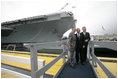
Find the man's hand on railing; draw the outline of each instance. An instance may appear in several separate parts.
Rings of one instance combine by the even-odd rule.
[[[85,40],[85,42],[88,42],[88,40]]]

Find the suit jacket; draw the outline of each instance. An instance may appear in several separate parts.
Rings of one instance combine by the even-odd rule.
[[[82,48],[82,40],[81,33],[79,39],[76,33],[75,35],[76,37],[76,49],[77,49],[81,50]]]
[[[85,36],[83,32],[79,33],[81,34],[82,40],[82,44],[86,46],[84,47],[87,48],[88,44],[88,43],[90,40],[91,39],[90,36],[89,32],[87,32],[86,31]],[[85,42],[85,40],[88,40],[88,42]]]

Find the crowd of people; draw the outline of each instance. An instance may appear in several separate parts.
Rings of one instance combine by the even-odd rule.
[[[72,30],[69,35],[68,40],[68,48],[69,52],[68,53],[68,61],[71,67],[74,67],[75,64],[77,64],[81,63],[82,65],[86,65],[85,64],[87,60],[87,49],[88,43],[90,40],[90,36],[89,32],[86,32],[86,27],[82,27],[82,31],[84,32],[81,32],[80,28],[72,27]],[[74,59],[76,59],[76,62],[74,62]]]

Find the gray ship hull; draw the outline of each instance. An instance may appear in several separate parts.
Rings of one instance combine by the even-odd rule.
[[[68,30],[73,26],[74,26],[74,22],[73,15],[71,12],[61,12],[63,13],[58,13],[46,15],[39,16],[27,18],[19,20],[18,20],[7,22],[2,23],[2,27],[11,28],[13,29],[13,33],[12,31],[9,35],[5,36],[4,35],[3,33],[2,35],[1,42],[4,43],[39,43],[50,42],[59,41],[64,33]],[[2,31],[4,31],[3,29]]]

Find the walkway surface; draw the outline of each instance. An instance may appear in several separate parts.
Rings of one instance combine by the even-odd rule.
[[[71,66],[67,63],[64,67],[63,69],[58,76],[58,78],[96,78],[96,77],[89,62],[85,63],[85,65],[81,65],[79,62],[79,64],[74,66],[74,68],[70,67]]]

